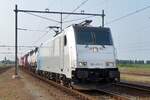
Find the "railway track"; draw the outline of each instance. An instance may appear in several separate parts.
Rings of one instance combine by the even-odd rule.
[[[121,100],[150,100],[150,87],[140,85],[127,83],[119,82],[121,83],[116,83],[105,85],[107,86],[97,87],[97,89],[98,91],[107,93],[111,95],[113,96],[111,97]]]
[[[133,84],[125,82],[121,82],[119,83],[107,84],[99,86],[98,84],[95,89],[97,91],[85,92],[83,93],[89,94],[89,95],[94,97],[98,97],[98,95],[102,95],[102,92],[104,96],[105,94],[105,97],[103,96],[104,99],[102,100],[107,100],[111,99],[112,100],[112,99],[117,100],[150,100],[150,87],[146,86],[139,85],[137,84]],[[98,98],[97,100],[99,100]],[[92,95],[93,94],[95,95]]]
[[[106,89],[95,89],[97,90],[85,91],[79,91],[81,92],[88,95],[93,98],[95,99],[93,100],[129,100],[131,99],[126,96],[123,96],[119,94],[112,91],[110,91]]]
[[[30,72],[27,70],[22,70],[25,72],[33,76],[34,77],[39,79],[57,88],[63,91],[64,92],[65,92],[73,96],[79,100],[95,100],[89,96],[78,91],[74,90],[70,88],[68,88],[59,84],[44,77],[42,77],[32,72]]]
[[[139,73],[135,73],[125,72],[121,72],[121,74],[133,75],[140,76],[150,76],[150,74]]]
[[[117,85],[127,87],[139,90],[144,91],[146,91],[150,93],[150,85],[148,86],[149,85],[140,84],[136,84],[123,81],[124,82],[116,83],[113,84]]]
[[[113,85],[111,84],[98,84],[100,85],[97,84],[95,88],[92,89],[94,90],[88,91],[80,91],[94,98],[96,99],[94,100],[130,100],[130,97],[126,96],[128,95],[123,95],[118,92],[113,90],[112,87],[113,89]]]
[[[102,84],[104,85],[98,84],[91,90],[84,91],[76,90],[69,88],[66,87],[59,84],[55,82],[40,76],[32,72],[30,72],[26,70],[24,70],[24,71],[37,78],[61,90],[66,93],[71,95],[80,100],[145,100],[143,99],[148,100],[150,99],[150,87],[136,85],[134,84],[124,83],[124,82],[109,84]]]

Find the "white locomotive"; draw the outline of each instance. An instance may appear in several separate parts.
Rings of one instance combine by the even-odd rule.
[[[52,79],[63,84],[65,84],[73,86],[82,83],[93,82],[91,83],[99,82],[103,80],[106,80],[110,82],[115,81],[119,81],[120,79],[120,74],[118,69],[116,65],[115,50],[113,43],[113,42],[110,29],[105,27],[96,27],[85,25],[80,24],[76,24],[70,26],[65,29],[59,34],[55,36],[52,40],[49,40],[40,47],[38,48],[36,72],[50,79]]]

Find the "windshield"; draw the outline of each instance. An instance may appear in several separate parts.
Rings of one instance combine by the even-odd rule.
[[[76,43],[78,44],[93,45],[112,45],[112,40],[110,32],[108,28],[95,28],[89,27],[85,28],[86,27],[82,28],[78,28],[74,31],[77,31],[75,32],[76,38]]]

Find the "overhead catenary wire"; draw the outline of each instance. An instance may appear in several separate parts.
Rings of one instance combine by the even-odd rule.
[[[29,31],[42,32],[46,32],[48,31],[42,30],[37,30],[31,29],[21,28],[17,28],[18,30],[25,31]]]
[[[72,21],[77,21],[89,18],[94,17],[96,16],[87,16],[87,17],[75,19],[73,20],[64,21],[63,23],[74,22]]]
[[[31,44],[35,44],[36,43],[49,33],[50,30],[46,32],[35,41]]]
[[[34,16],[47,20],[59,23],[61,22],[50,18],[49,18],[38,15],[32,13],[26,12],[24,12],[24,13]]]
[[[47,20],[55,22],[60,23],[59,21],[49,18],[37,15],[32,13],[26,12],[24,12],[24,13],[37,17]],[[49,31],[44,31],[46,32],[35,41],[34,41],[33,45],[34,44],[36,43],[46,35],[47,35]],[[26,31],[26,30],[29,31],[41,31],[39,30],[33,30],[27,29],[22,29]],[[43,32],[42,30],[41,32]]]
[[[115,22],[116,22],[128,17],[140,12],[145,10],[149,8],[150,8],[150,6],[147,6],[142,8],[127,14],[118,18],[112,20],[106,23],[105,24],[105,25],[114,23]]]
[[[0,52],[0,54],[6,54],[4,55],[9,54],[14,55],[16,53],[12,52]],[[23,53],[19,52],[17,53],[21,54]]]
[[[84,1],[75,8],[72,12],[73,13],[86,3],[86,2],[90,0],[86,0]],[[64,17],[63,20],[67,19],[70,15],[68,15]]]
[[[0,47],[5,48],[3,47],[9,48],[7,47],[11,48],[14,48],[16,46],[10,45],[0,45]],[[23,46],[17,46],[20,47],[30,47],[28,48],[33,47],[37,47],[35,46],[25,46],[21,45]]]

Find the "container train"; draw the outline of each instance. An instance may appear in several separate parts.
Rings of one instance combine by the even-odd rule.
[[[110,28],[104,27],[94,27],[89,25],[83,24],[75,24],[70,26],[65,29],[60,33],[51,39],[47,41],[40,46],[41,47],[36,48],[22,57],[21,59],[21,63],[23,67],[34,72],[38,74],[46,77],[49,79],[54,80],[64,85],[70,86],[73,87],[77,86],[81,84],[92,83],[97,83],[102,81],[111,82],[118,82],[120,79],[120,73],[116,65],[115,50],[111,33]]]

